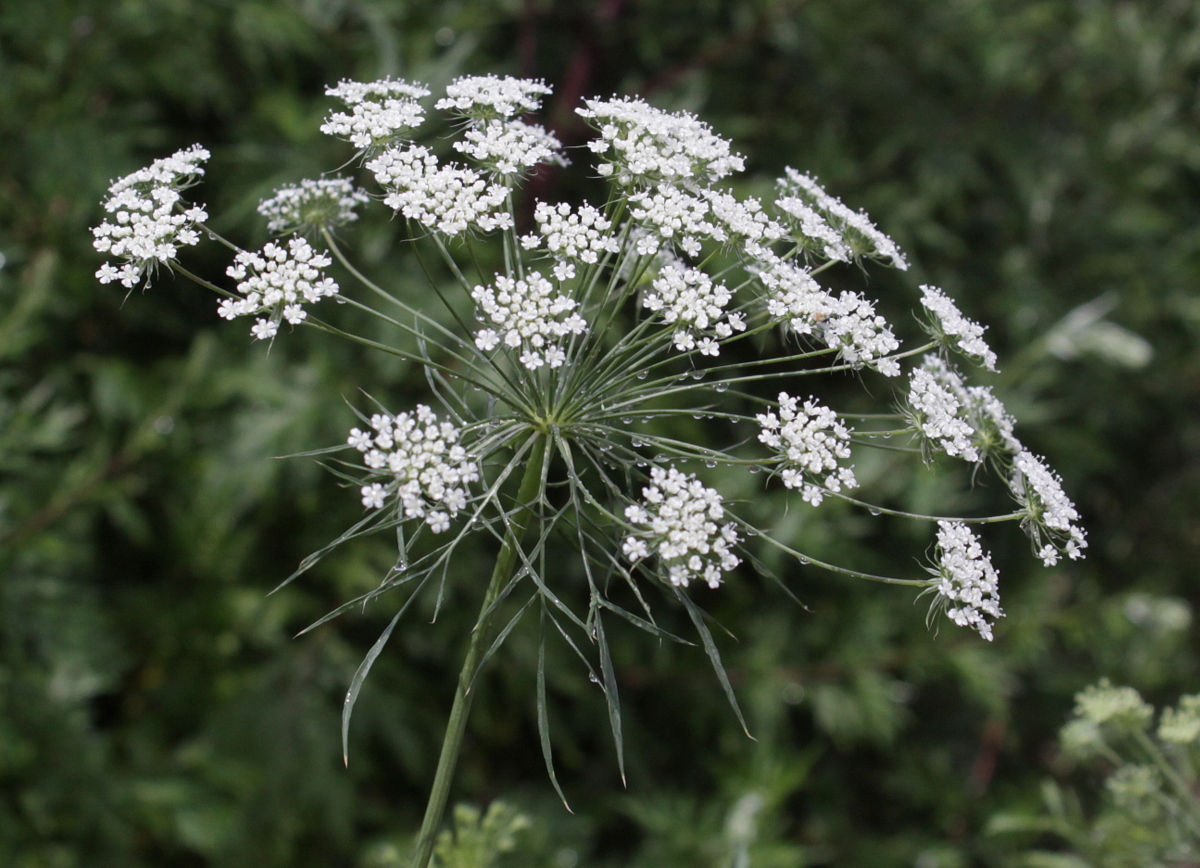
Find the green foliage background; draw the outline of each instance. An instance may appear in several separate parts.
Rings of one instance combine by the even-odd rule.
[[[542,77],[557,88],[547,118],[570,144],[582,136],[569,111],[580,94],[639,93],[666,108],[697,111],[750,158],[746,188],[763,191],[785,164],[811,171],[852,206],[865,207],[916,263],[908,276],[872,272],[872,295],[887,300],[928,281],[945,287],[988,331],[1005,369],[996,384],[1023,424],[1019,435],[1061,471],[1092,535],[1091,558],[1050,571],[1035,565],[1016,529],[995,552],[1008,614],[992,646],[950,626],[931,634],[909,594],[784,567],[806,610],[748,576],[703,602],[738,635],[722,648],[758,741],[744,738],[701,654],[614,636],[626,718],[629,784],[621,788],[600,695],[566,660],[549,662],[559,775],[576,814],[566,814],[545,781],[534,724],[532,641],[516,632],[481,685],[454,798],[484,804],[500,796],[534,819],[506,864],[548,866],[1017,866],[1033,840],[985,833],[995,812],[1039,812],[1041,780],[1065,773],[1053,739],[1077,689],[1105,675],[1162,703],[1199,688],[1191,616],[1200,551],[1200,293],[1200,6],[1189,0],[1145,4],[1091,0],[763,0],[758,2],[271,0],[47,0],[0,5],[0,581],[0,864],[19,867],[396,865],[418,823],[488,550],[464,565],[441,617],[417,611],[376,665],[355,714],[349,770],[341,766],[337,721],[348,678],[382,626],[387,607],[347,616],[299,640],[293,634],[347,596],[373,586],[389,562],[387,539],[351,545],[281,593],[265,596],[303,557],[354,521],[358,502],[311,462],[272,457],[341,441],[361,388],[403,406],[423,395],[413,370],[296,332],[267,352],[218,320],[210,297],[169,278],[128,298],[95,282],[89,230],[108,182],[193,141],[214,151],[203,193],[220,230],[256,242],[265,235],[253,206],[272,187],[340,165],[346,150],[318,133],[326,83],[394,74],[436,85],[459,73],[492,71]],[[928,543],[909,528],[830,509],[822,522],[792,509],[775,530],[864,565],[908,557]],[[396,228],[379,215],[354,232],[358,256],[416,294],[423,283],[392,247]],[[946,505],[947,491],[881,466],[878,483],[900,508]],[[781,501],[759,500],[764,515],[782,514]]]

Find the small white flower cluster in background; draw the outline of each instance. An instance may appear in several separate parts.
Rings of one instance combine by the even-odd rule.
[[[972,440],[981,458],[999,450],[1014,455],[1025,450],[1014,434],[1015,419],[1010,415],[1000,400],[995,397],[990,387],[980,386],[966,386],[960,375],[940,355],[928,354],[922,359],[922,368],[941,386],[949,391],[961,405],[963,418],[973,431]]]
[[[1074,505],[1062,489],[1061,478],[1044,464],[1043,460],[1027,451],[1015,455],[1010,487],[1017,500],[1028,512],[1023,526],[1034,542],[1037,554],[1048,567],[1057,564],[1061,552],[1073,559],[1081,559],[1087,544],[1085,532],[1076,524],[1080,517]],[[1043,543],[1042,533],[1049,539]]]
[[[1162,713],[1158,730],[1158,736],[1161,740],[1182,745],[1200,743],[1200,695],[1181,695],[1177,708],[1165,708]]]
[[[217,312],[228,321],[240,316],[254,315],[265,312],[270,315],[266,318],[259,318],[251,330],[253,336],[259,340],[275,337],[281,318],[294,325],[303,321],[308,316],[301,303],[313,303],[338,293],[338,286],[332,278],[322,276],[321,270],[332,263],[327,255],[316,253],[304,238],[291,238],[286,248],[274,242],[268,242],[260,252],[241,251],[235,258],[234,264],[227,269],[228,276],[240,281],[236,289],[243,297],[239,299],[225,299],[220,302]]]
[[[619,97],[611,100],[587,99],[577,113],[599,132],[599,137],[589,142],[587,147],[607,161],[598,166],[600,175],[610,177],[623,186],[669,183],[710,184],[744,168],[742,156],[731,153],[728,141],[713,133],[709,126],[686,112],[670,113],[651,107],[640,99]]]
[[[196,245],[200,239],[194,225],[207,219],[207,214],[201,206],[184,207],[180,191],[193,185],[205,173],[200,164],[210,159],[209,152],[197,144],[165,158],[156,160],[149,166],[120,179],[111,185],[102,207],[112,216],[93,229],[95,249],[126,261],[119,270],[107,262],[95,274],[103,285],[118,280],[126,287],[133,288],[151,265],[175,260],[178,247]]]
[[[682,473],[674,468],[652,467],[651,484],[642,490],[643,504],[629,504],[624,515],[634,526],[633,534],[627,537],[622,550],[630,561],[636,563],[654,554],[666,572],[669,582],[676,587],[687,587],[692,580],[703,580],[713,589],[720,585],[723,573],[734,569],[741,561],[730,550],[740,541],[734,523],[718,524],[725,515],[721,497],[715,489],[705,487],[694,475]]]
[[[496,177],[514,181],[538,164],[544,162],[555,162],[566,165],[559,140],[539,125],[533,125],[518,121],[491,120],[472,127],[464,133],[464,140],[455,142],[453,147],[477,161],[487,173]]]
[[[964,408],[953,391],[941,382],[935,375],[925,368],[915,368],[910,375],[910,389],[907,399],[906,414],[915,428],[926,442],[950,455],[972,462],[980,461],[980,455],[974,444],[975,432],[971,425],[960,415]]]
[[[817,507],[828,491],[839,492],[844,488],[850,489],[858,486],[852,467],[840,466],[837,461],[851,457],[850,438],[852,431],[840,422],[835,412],[810,398],[801,406],[798,399],[783,392],[778,395],[779,415],[770,412],[756,416],[761,428],[759,440],[777,452],[784,467],[781,476],[786,488],[802,490],[802,499]]]
[[[506,207],[508,191],[503,185],[489,184],[486,179],[474,171],[453,165],[441,166],[428,148],[413,146],[408,148],[387,150],[365,166],[388,193],[383,201],[388,206],[433,231],[449,236],[457,236],[475,225],[484,231],[508,228],[512,225],[512,218]]]
[[[475,342],[482,351],[490,351],[502,343],[509,348],[522,350],[518,360],[530,371],[546,365],[557,369],[566,361],[566,353],[557,341],[565,336],[583,334],[587,329],[587,323],[575,310],[578,302],[566,295],[556,294],[554,285],[542,275],[535,272],[518,281],[498,274],[494,287],[476,286],[471,293],[482,313],[497,329],[485,328],[476,333]]]
[[[732,298],[732,294],[723,284],[715,283],[707,273],[675,263],[667,263],[652,284],[652,289],[643,295],[642,306],[650,311],[660,312],[665,323],[676,327],[674,342],[676,349],[686,352],[697,348],[702,355],[715,356],[719,354],[719,339],[729,338],[735,331],[743,331],[746,327],[743,314],[726,312],[724,308]],[[711,329],[712,335],[700,334]]]
[[[934,337],[946,344],[952,344],[965,355],[991,371],[996,371],[996,355],[983,339],[984,327],[964,317],[953,302],[938,288],[928,285],[922,285],[922,305],[932,314],[931,331]]]
[[[439,422],[436,414],[428,406],[418,405],[414,413],[401,413],[394,417],[382,414],[371,416],[371,432],[352,428],[347,443],[363,454],[364,463],[374,474],[391,477],[387,482],[371,482],[361,488],[362,502],[367,509],[382,509],[390,496],[397,496],[404,518],[422,518],[435,534],[449,530],[450,522],[467,504],[467,486],[479,479],[479,468],[460,444],[460,431],[448,421]]]
[[[541,104],[540,97],[552,93],[551,89],[543,81],[489,75],[460,77],[446,87],[446,97],[435,103],[435,108],[448,111],[474,121],[512,118],[537,110]]]
[[[585,203],[575,212],[566,202],[555,205],[538,201],[534,217],[539,232],[521,237],[521,245],[529,251],[543,245],[555,260],[554,273],[559,281],[575,277],[574,261],[595,265],[602,253],[615,253],[619,251],[618,241],[610,232],[613,224],[595,207]]]
[[[946,615],[957,625],[973,627],[987,641],[993,640],[992,626],[995,620],[1004,616],[999,604],[998,575],[974,534],[961,522],[939,521],[937,536],[938,561],[932,572],[937,578],[935,588],[939,598],[934,606],[946,605]]]
[[[377,149],[403,138],[406,133],[420,125],[424,117],[424,110],[418,101],[431,93],[425,87],[398,80],[385,79],[369,83],[342,80],[337,86],[326,89],[326,95],[341,99],[351,112],[332,112],[320,129],[322,133],[346,140],[362,150]]]
[[[907,261],[897,246],[890,238],[875,227],[865,212],[856,212],[826,192],[814,178],[787,167],[786,177],[776,180],[785,197],[797,197],[814,209],[824,222],[840,234],[843,242],[854,256],[868,256],[889,260],[893,266],[901,270],[908,269]],[[797,214],[795,206],[789,204],[780,208],[788,213]],[[815,239],[828,247],[830,242],[824,239]]]
[[[836,298],[822,289],[808,271],[792,263],[773,257],[760,261],[756,274],[767,291],[766,305],[769,314],[797,334],[811,336],[838,352],[841,358],[852,365],[867,365],[888,376],[897,376],[900,372],[899,364],[886,356],[898,348],[899,344],[883,317],[877,314],[870,302],[854,292],[846,291]]]
[[[334,177],[315,180],[305,179],[296,185],[288,185],[277,189],[273,196],[260,202],[257,211],[268,219],[268,231],[274,234],[284,234],[311,229],[331,229],[359,219],[355,208],[370,201],[367,192],[355,187],[349,179]]]

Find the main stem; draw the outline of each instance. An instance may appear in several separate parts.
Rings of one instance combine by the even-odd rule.
[[[540,493],[547,450],[547,437],[539,436],[533,444],[517,496],[517,507],[513,513],[467,648],[442,746],[436,773],[418,838],[412,868],[426,868],[431,857],[436,835],[443,816],[473,697],[468,691],[482,655],[490,640],[491,625],[495,612],[491,608],[499,592],[512,575],[520,546],[532,514],[530,505]]]

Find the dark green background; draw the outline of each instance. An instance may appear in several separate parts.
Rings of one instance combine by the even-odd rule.
[[[166,274],[145,294],[99,286],[89,231],[109,181],[196,141],[214,152],[202,193],[217,228],[251,245],[265,236],[253,207],[272,187],[340,165],[348,149],[319,133],[326,83],[392,74],[437,85],[468,71],[542,76],[557,89],[544,117],[572,145],[584,135],[570,112],[579,95],[637,93],[665,108],[696,111],[749,157],[744,189],[763,193],[785,164],[809,171],[895,237],[915,266],[906,276],[872,269],[868,291],[889,310],[910,308],[918,282],[942,285],[988,332],[1005,372],[994,382],[1022,423],[1017,434],[1061,472],[1092,536],[1089,560],[1044,570],[1016,531],[993,538],[1007,614],[992,645],[949,625],[930,633],[910,594],[785,568],[808,612],[749,576],[703,601],[739,636],[722,647],[758,742],[743,737],[702,654],[614,636],[628,732],[629,787],[621,788],[600,695],[567,659],[551,661],[551,700],[560,778],[577,814],[565,814],[544,778],[533,713],[533,640],[517,632],[481,684],[454,799],[513,801],[536,822],[512,865],[725,866],[727,813],[750,791],[764,796],[754,865],[912,866],[1017,865],[1032,840],[984,834],[996,811],[1037,811],[1040,779],[1065,773],[1053,738],[1077,690],[1101,676],[1136,685],[1158,703],[1199,688],[1190,614],[1200,553],[1200,293],[1199,7],[1193,2],[1128,3],[1079,0],[813,0],[806,2],[384,2],[380,0],[47,0],[0,3],[0,429],[0,864],[16,868],[387,865],[417,827],[487,551],[474,553],[436,624],[422,611],[402,626],[372,674],[355,714],[349,771],[341,768],[338,717],[348,678],[384,623],[386,605],[294,640],[290,636],[336,603],[373,585],[389,562],[386,538],[349,546],[279,595],[265,596],[305,555],[355,521],[359,504],[311,461],[272,458],[341,441],[360,388],[406,406],[423,395],[413,370],[298,332],[267,351],[216,317],[212,298]],[[796,531],[827,554],[883,565],[928,544],[913,528],[837,511]],[[390,245],[396,228],[378,213],[353,236],[359,258],[400,286],[420,278]],[[947,489],[897,470],[878,489],[902,508],[944,503]],[[1111,325],[1065,337],[1061,318],[1099,298]],[[209,247],[184,257],[194,268],[220,274],[223,254]],[[1137,335],[1154,356],[1141,367],[1120,355]]]

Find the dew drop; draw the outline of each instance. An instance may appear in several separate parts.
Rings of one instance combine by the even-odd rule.
[[[701,420],[705,418],[703,414],[693,414],[692,417],[695,420]]]
[[[881,514],[881,510],[877,508],[872,507],[868,508],[868,512],[873,516],[878,516]]]
[[[623,417],[621,420],[622,424],[629,425],[633,423],[633,419],[628,417]]]
[[[721,392],[725,392],[728,388],[728,384],[723,382],[719,382],[713,385],[714,391]]]
[[[690,375],[693,380],[701,380],[704,376],[704,370],[693,370]]]
[[[589,673],[589,680],[594,683],[599,684],[599,679],[594,672]]]
[[[799,557],[798,560],[801,565],[810,565],[810,560],[806,557]]]
[[[648,370],[644,370],[637,373],[637,379],[642,380],[646,379],[649,373]]]
[[[752,465],[749,469],[750,474],[758,474],[762,468],[756,465]]]
[[[710,460],[705,462],[705,466],[709,468],[714,468],[717,466],[717,462],[714,460]]]

